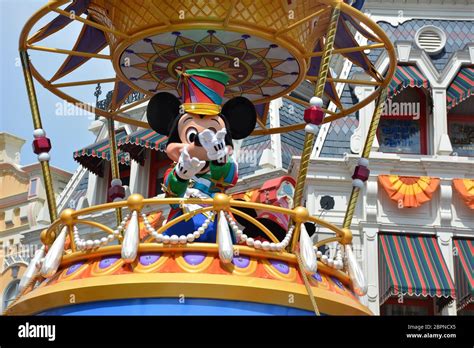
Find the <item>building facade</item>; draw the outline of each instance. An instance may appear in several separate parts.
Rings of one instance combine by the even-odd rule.
[[[19,281],[38,243],[25,243],[25,234],[36,234],[38,239],[41,231],[50,224],[49,216],[40,163],[24,166],[20,165],[20,153],[25,140],[14,135],[2,132],[0,136],[0,247],[1,251],[0,292],[2,296],[2,311],[16,295]],[[51,167],[54,189],[57,197],[61,193],[71,177],[71,173],[55,167]]]

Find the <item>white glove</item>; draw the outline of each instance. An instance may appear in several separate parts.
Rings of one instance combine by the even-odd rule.
[[[182,179],[187,180],[191,179],[195,175],[202,170],[206,163],[206,161],[202,161],[195,157],[191,158],[188,152],[187,147],[184,147],[181,152],[181,154],[175,169],[176,174]]]
[[[199,133],[200,142],[207,152],[207,155],[210,160],[214,161],[216,160],[221,163],[225,162],[228,151],[224,140],[227,132],[225,128],[215,133],[208,129],[204,130],[205,131]]]

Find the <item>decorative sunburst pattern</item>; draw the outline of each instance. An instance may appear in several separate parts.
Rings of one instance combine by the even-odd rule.
[[[134,43],[125,49],[120,58],[121,69],[126,78],[138,88],[149,94],[157,92],[166,91],[177,95],[177,75],[176,70],[184,70],[198,68],[213,68],[226,72],[230,77],[226,90],[225,99],[242,95],[255,102],[271,99],[275,96],[291,90],[300,73],[300,67],[296,59],[288,50],[262,38],[235,32],[219,30],[184,30],[177,32],[170,32],[148,37]]]

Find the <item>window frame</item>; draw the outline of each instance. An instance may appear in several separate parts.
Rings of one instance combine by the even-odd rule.
[[[455,114],[450,114],[448,109],[447,118],[447,133],[450,138],[451,143],[452,143],[450,134],[449,133],[449,128],[450,130],[449,124],[451,121],[456,122],[466,122],[473,123],[474,125],[474,111],[471,115]],[[460,155],[458,153],[458,156],[465,157],[473,158],[474,156]],[[453,153],[456,152],[456,151],[453,146]]]
[[[427,116],[426,118],[427,111],[426,96],[422,89],[417,87],[408,87],[415,89],[419,97],[420,107],[420,116],[418,120],[414,120],[419,122],[420,126],[420,154],[401,152],[389,152],[380,150],[380,152],[392,154],[422,155],[428,155],[428,131]],[[380,121],[383,119],[406,120],[408,116],[394,115],[381,115]],[[377,139],[380,145],[381,143],[380,130],[380,126],[379,126],[376,133]]]
[[[411,307],[415,306],[427,309],[428,313],[426,315],[431,316],[435,316],[435,303],[434,298],[429,297],[425,298],[403,298],[403,302],[401,303],[398,302],[398,298],[396,296],[392,296],[385,301],[380,307],[380,312],[382,316],[382,307],[385,305],[391,305]],[[426,314],[416,314],[419,315],[424,315]]]

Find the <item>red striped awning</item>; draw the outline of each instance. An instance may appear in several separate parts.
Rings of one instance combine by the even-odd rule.
[[[454,239],[454,249],[453,253],[454,257],[454,263],[456,287],[457,305],[459,311],[474,301],[474,239]]]
[[[73,156],[76,161],[93,173],[99,176],[103,176],[104,168],[104,162],[111,160],[110,144],[108,138],[90,145],[82,149],[75,151]],[[122,151],[118,149],[117,153],[119,164],[126,165],[130,165],[130,155],[126,152]],[[126,132],[122,131],[116,134],[116,143],[127,136]]]
[[[461,68],[459,72],[449,87],[447,91],[447,109],[449,110],[453,108],[474,94],[474,67],[465,67]]]
[[[445,305],[456,297],[454,284],[435,237],[428,236],[391,234],[379,233],[379,268],[381,276],[380,283],[380,294],[381,304],[385,302],[388,298],[395,295],[404,294],[412,296],[428,296],[440,298],[441,302],[440,305]]]
[[[118,141],[117,145],[121,150],[130,154],[130,157],[141,164],[144,162],[144,158],[143,149],[146,148],[158,151],[165,152],[166,148],[167,141],[168,137],[161,135],[150,129],[143,129],[132,133],[122,138]]]
[[[403,90],[410,87],[424,88],[426,89],[430,87],[429,81],[423,75],[417,67],[412,65],[399,65],[396,70],[392,79],[388,87],[388,93],[387,97],[390,98],[398,94]]]

